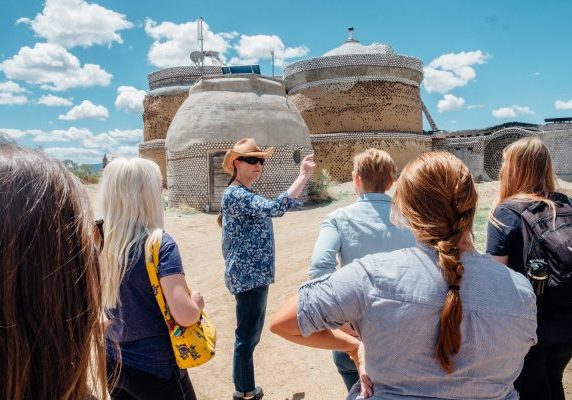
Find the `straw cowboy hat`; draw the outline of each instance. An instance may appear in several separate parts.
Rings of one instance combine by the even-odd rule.
[[[222,165],[224,171],[231,175],[234,173],[234,168],[233,161],[240,157],[257,157],[267,159],[272,153],[274,148],[272,147],[263,150],[258,146],[253,138],[244,138],[235,143],[232,149],[228,150],[225,155]]]

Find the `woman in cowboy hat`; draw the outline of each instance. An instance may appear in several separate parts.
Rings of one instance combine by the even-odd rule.
[[[273,230],[271,218],[282,216],[294,203],[294,199],[300,196],[315,167],[312,154],[306,156],[301,163],[299,176],[287,190],[274,199],[270,200],[256,194],[252,189],[252,185],[261,176],[265,160],[271,155],[273,148],[262,150],[251,137],[239,140],[226,154],[223,163],[223,170],[232,175],[229,185],[222,196],[219,223],[222,227],[222,249],[225,260],[225,284],[236,300],[237,327],[235,333],[235,346],[233,364],[233,376],[235,387],[234,400],[251,399],[259,399],[263,397],[262,388],[255,386],[253,356],[253,352],[260,339],[265,316],[268,287],[275,279]]]

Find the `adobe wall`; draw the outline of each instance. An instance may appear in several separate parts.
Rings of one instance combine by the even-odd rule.
[[[152,160],[158,164],[160,168],[163,182],[163,187],[167,188],[167,164],[165,144],[165,139],[156,139],[148,141],[139,144],[139,153],[140,157]]]
[[[381,149],[389,153],[393,159],[399,171],[412,159],[422,153],[432,149],[431,138],[426,135],[395,133],[358,132],[348,133],[310,135],[317,165],[314,176],[317,180],[322,169],[326,169],[330,174],[332,180],[339,182],[346,182],[351,180],[351,173],[353,169],[353,156],[371,147]]]
[[[144,108],[143,116],[144,132],[144,141],[166,138],[167,131],[174,117],[180,106],[188,96],[188,88],[183,88],[178,91],[170,92],[163,94],[154,94],[151,92],[145,96],[143,104]]]
[[[209,151],[218,150],[225,150],[233,147],[234,142],[228,141],[200,143],[192,144],[182,151],[168,152],[168,171],[169,205],[174,206],[187,205],[200,210],[205,210],[209,202],[209,176],[208,155]],[[299,174],[299,164],[294,159],[293,155],[296,150],[301,151],[301,157],[311,153],[313,149],[300,145],[292,144],[275,147],[271,157],[264,163],[264,172],[252,187],[255,191],[268,198],[273,198],[287,189]],[[302,197],[307,197],[307,187]]]
[[[289,96],[307,124],[311,134],[318,134],[336,132],[403,132],[422,133],[422,106],[419,94],[419,88],[398,82],[384,81],[366,81],[353,82],[334,82],[321,86],[305,89]]]
[[[550,152],[555,174],[560,178],[567,181],[572,181],[572,124],[552,124],[543,126],[543,131],[541,135],[541,138]]]
[[[178,109],[188,96],[189,87],[181,86],[180,87],[157,89],[148,93],[145,97],[143,102],[144,110],[143,114],[144,138],[144,142],[139,145],[139,155],[144,158],[150,159],[156,162],[160,167],[162,175],[163,186],[167,188],[167,173],[165,141],[168,129]]]

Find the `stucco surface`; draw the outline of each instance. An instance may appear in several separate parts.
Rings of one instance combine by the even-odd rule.
[[[283,85],[271,79],[251,74],[234,77],[205,77],[190,88],[188,97],[180,107],[171,124],[167,133],[166,146],[168,151],[177,152],[182,151],[193,144],[224,141],[234,142],[244,137],[253,137],[260,146],[281,146],[291,144],[301,144],[311,147],[307,127],[294,106],[287,98]]]

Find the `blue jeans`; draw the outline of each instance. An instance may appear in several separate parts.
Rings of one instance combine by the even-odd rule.
[[[235,295],[236,303],[236,311],[237,327],[235,331],[235,342],[233,364],[233,378],[236,392],[249,392],[255,390],[255,386],[253,356],[254,349],[259,342],[264,323],[267,302],[268,290],[268,286],[262,286]]]
[[[342,377],[346,386],[349,392],[352,387],[359,379],[359,375],[356,368],[355,363],[351,359],[345,352],[333,351],[333,359],[335,363],[339,373]]]

